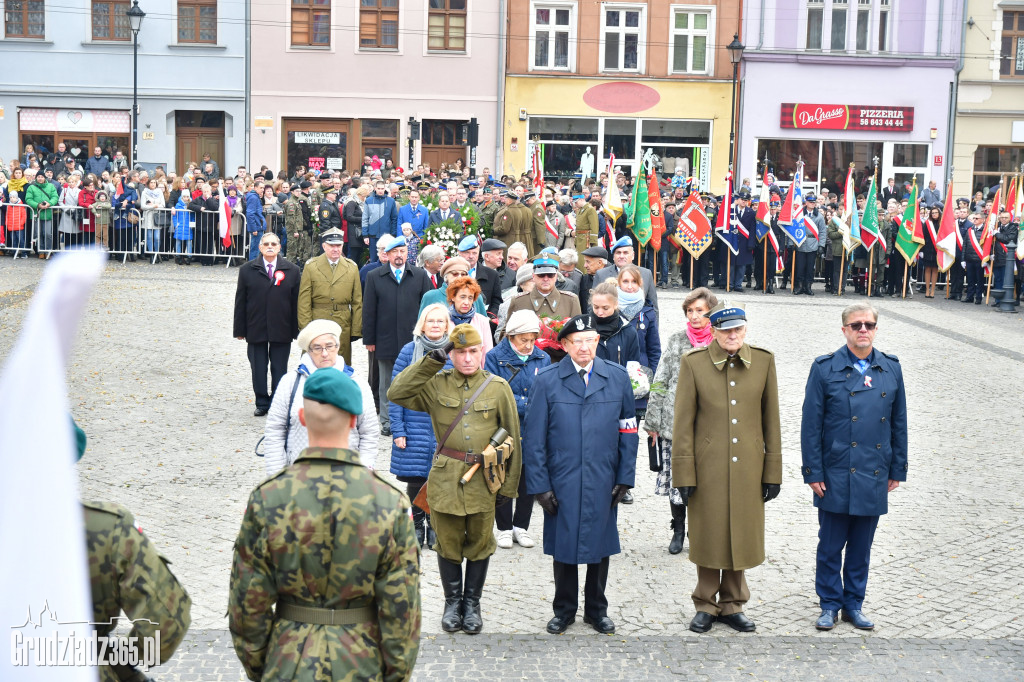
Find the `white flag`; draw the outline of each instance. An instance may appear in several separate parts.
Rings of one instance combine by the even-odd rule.
[[[27,641],[45,643],[47,637],[88,637],[92,630],[92,612],[82,508],[79,499],[75,447],[65,383],[65,369],[87,299],[108,260],[105,252],[91,250],[63,253],[49,264],[29,310],[20,336],[0,375],[0,434],[4,434],[0,457],[0,538],[4,559],[0,563],[0,584],[5,588],[0,604],[0,628],[6,641],[6,654],[0,654],[0,680],[80,681],[98,679],[98,669],[58,664],[48,658],[45,644],[40,666]]]

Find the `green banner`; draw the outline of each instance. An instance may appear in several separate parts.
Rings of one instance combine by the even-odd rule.
[[[652,227],[649,196],[645,169],[641,163],[640,172],[634,184],[627,222],[627,226],[633,233],[639,242],[641,247],[645,247],[652,238]]]
[[[895,243],[896,249],[902,254],[908,265],[912,265],[924,243],[924,237],[920,219],[916,181],[908,199],[908,204],[902,219]]]

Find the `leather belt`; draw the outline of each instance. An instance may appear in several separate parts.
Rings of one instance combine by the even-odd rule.
[[[462,461],[468,464],[476,464],[482,462],[482,455],[478,454],[462,452],[449,448],[443,447],[439,449],[439,453],[456,460]]]
[[[351,305],[346,303],[334,304],[327,306],[313,306],[310,311],[321,312],[333,312],[349,310],[351,309]]]
[[[376,621],[376,610],[370,606],[365,606],[342,609],[334,609],[304,606],[284,601],[279,601],[276,606],[275,613],[276,618],[302,623],[318,625],[357,625]]]

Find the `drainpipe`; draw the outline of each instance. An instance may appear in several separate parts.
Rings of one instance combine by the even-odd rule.
[[[245,1],[245,76],[244,113],[245,117],[244,128],[244,165],[251,170],[250,161],[251,131],[252,118],[251,113],[251,100],[250,96],[251,86],[251,3]]]
[[[946,145],[946,157],[948,161],[946,176],[948,182],[952,182],[953,172],[953,151],[956,123],[956,118],[959,78],[964,66],[964,58],[966,46],[966,26],[963,22],[962,17],[967,15],[968,0],[962,0],[961,33],[961,48],[958,55],[954,79],[951,85],[949,112],[949,121]]]
[[[494,172],[498,177],[504,173],[503,156],[504,112],[505,88],[506,42],[506,0],[498,0],[499,15],[498,20],[498,90],[496,106],[496,130]]]

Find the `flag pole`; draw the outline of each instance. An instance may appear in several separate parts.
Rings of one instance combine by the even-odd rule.
[[[796,250],[794,247],[793,252],[791,270],[791,278],[790,283],[791,291],[795,293],[795,279],[796,273],[795,269],[796,263]]]
[[[839,275],[838,292],[838,296],[842,297],[843,289],[843,284],[845,277],[845,272],[846,258],[847,252],[844,244],[842,255],[842,264]]]
[[[727,249],[727,266],[725,276],[726,274],[726,285],[725,289],[727,293],[731,291],[730,287],[731,285],[731,250]]]
[[[904,258],[904,268],[903,279],[902,294],[902,298],[905,299],[906,297],[907,280],[908,270],[908,263]]]
[[[694,285],[694,270],[696,266],[696,261],[691,253],[691,261],[689,283],[689,287],[692,292]]]
[[[871,248],[867,249],[869,266],[868,270],[867,283],[867,295],[870,299],[872,292],[873,260],[873,253],[872,253],[875,243],[872,243]]]
[[[763,243],[763,275],[762,279],[763,285],[763,293],[767,293],[767,249],[769,245],[767,242],[767,235],[766,233]],[[769,226],[769,230],[771,229]]]
[[[656,286],[657,283],[657,271],[658,255],[658,250],[655,250],[652,245],[652,267],[653,279]]]
[[[994,268],[990,267],[989,275],[987,281],[985,300],[985,305],[989,304],[990,292],[992,287],[994,272]]]

